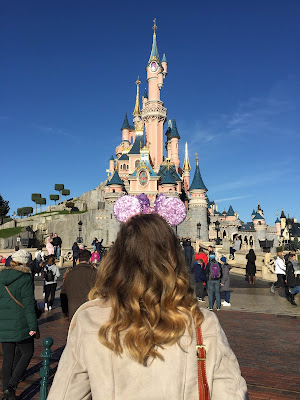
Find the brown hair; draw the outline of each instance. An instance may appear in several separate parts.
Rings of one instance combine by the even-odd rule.
[[[193,320],[196,326],[200,325],[203,319],[203,315],[198,306],[193,290],[189,284],[189,278],[182,250],[175,234],[168,224],[158,214],[141,214],[133,217],[121,226],[114,245],[102,260],[95,286],[88,295],[91,300],[100,297],[110,301],[112,310],[109,320],[100,327],[99,334],[100,342],[119,355],[126,349],[131,358],[146,366],[149,357],[163,359],[157,349],[167,345],[172,345],[179,342],[186,329],[192,338],[193,332]]]
[[[55,257],[54,255],[50,255],[49,257],[48,255],[47,264],[50,265],[54,265],[55,263]]]

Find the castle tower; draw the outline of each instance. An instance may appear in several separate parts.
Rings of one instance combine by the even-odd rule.
[[[146,68],[147,72],[148,92],[148,100],[144,102],[142,113],[142,118],[145,123],[147,143],[147,146],[150,147],[150,156],[154,171],[158,173],[159,167],[163,160],[163,125],[166,120],[167,111],[163,103],[160,99],[160,91],[163,86],[163,80],[166,75],[167,62],[166,61],[161,62],[159,57],[156,40],[156,32],[157,28],[155,19],[153,29],[154,30],[152,48],[148,64]],[[152,146],[148,146],[150,142]]]
[[[283,210],[282,210],[280,219],[281,223],[281,230],[284,230],[286,227],[286,217]]]
[[[168,167],[166,175],[164,177],[161,182],[161,191],[167,195],[168,196],[177,196],[178,195],[176,191],[177,183],[172,175],[170,171],[170,164],[168,161]]]
[[[277,218],[275,222],[275,226],[277,231],[277,235],[280,236],[281,234],[281,223],[278,217],[278,210],[277,213]]]
[[[263,241],[266,240],[267,225],[265,220],[263,216],[258,212],[257,211],[253,219],[253,224],[256,232],[255,239],[256,241],[255,248],[260,249],[260,245],[259,241]]]
[[[199,168],[198,155],[196,153],[196,167],[194,177],[191,186],[189,187],[189,191],[191,198],[189,204],[189,212],[191,215],[192,222],[190,236],[197,237],[197,225],[200,221],[201,226],[200,233],[200,237],[201,241],[208,241],[209,239],[208,229],[207,212],[207,206],[206,195],[207,189],[202,179]]]
[[[135,127],[136,125],[141,119],[141,113],[139,101],[139,86],[141,82],[140,81],[138,76],[136,83],[137,87],[136,100],[135,107],[133,112],[133,116],[134,118],[133,120],[134,122]]]
[[[170,136],[172,128],[172,124],[171,120],[169,120],[167,130],[165,134],[167,138],[167,140],[165,146],[167,153],[167,157],[170,161],[171,157],[171,145]]]
[[[188,151],[188,146],[186,141],[185,146],[185,154],[184,163],[182,168],[183,172],[182,174],[183,182],[183,187],[185,192],[187,193],[189,188],[189,179],[191,167],[189,162]]]
[[[175,119],[173,119],[172,127],[169,139],[171,143],[171,162],[173,162],[176,168],[177,172],[180,165],[179,154],[179,148],[178,144],[180,137],[177,127]]]

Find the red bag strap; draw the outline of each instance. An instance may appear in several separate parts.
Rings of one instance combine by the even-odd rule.
[[[203,344],[201,327],[199,326],[196,330],[197,343],[196,348],[197,357],[198,369],[198,382],[199,396],[199,400],[208,400],[210,399],[209,392],[209,387],[207,382],[206,369],[206,346]]]
[[[24,308],[24,306],[16,299],[15,298],[11,293],[6,285],[5,288],[10,296],[20,307]]]

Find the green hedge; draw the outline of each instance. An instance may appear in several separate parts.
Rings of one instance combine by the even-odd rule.
[[[16,227],[14,228],[9,228],[0,230],[0,238],[7,238],[15,235],[21,232],[23,228],[21,227]]]

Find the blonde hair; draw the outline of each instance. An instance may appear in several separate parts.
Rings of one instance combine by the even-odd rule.
[[[199,326],[203,319],[203,315],[198,306],[193,290],[189,284],[189,278],[182,250],[175,234],[168,224],[158,214],[144,214],[133,217],[121,227],[114,245],[102,260],[96,283],[89,295],[90,300],[100,297],[110,301],[112,310],[109,320],[99,328],[99,341],[120,356],[125,348],[130,357],[139,363],[146,365],[149,358],[164,358],[157,349],[162,349],[167,345],[179,344],[180,339],[187,329],[191,337],[193,336],[193,321],[195,326]]]

